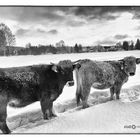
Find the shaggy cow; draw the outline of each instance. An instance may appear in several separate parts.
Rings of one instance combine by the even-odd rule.
[[[128,81],[128,77],[131,76],[135,75],[136,69],[136,64],[140,63],[140,58],[136,58],[132,56],[128,57],[125,57],[124,59],[117,61],[94,61],[86,59],[77,61],[81,66],[80,68],[76,70],[76,77],[77,85],[76,96],[77,106],[80,102],[80,98],[82,100],[82,104],[83,108],[85,108],[89,106],[87,103],[87,101],[90,91],[91,87],[98,89],[103,89],[110,88],[110,91],[111,95],[110,100],[112,100],[115,92],[116,96],[116,98],[119,99],[120,91],[124,83],[125,83]]]
[[[7,113],[6,109],[8,102],[10,106],[15,107],[23,107],[37,101],[40,101],[44,119],[49,119],[56,116],[53,112],[52,109],[53,105],[53,101],[55,101],[62,92],[64,85],[69,81],[73,81],[73,71],[75,67],[79,67],[78,63],[77,65],[73,64],[70,60],[63,60],[65,61],[61,61],[57,64],[43,65],[37,65],[21,67],[11,68],[1,68],[0,71],[0,129],[1,129],[3,133],[10,133],[10,131],[6,123]]]

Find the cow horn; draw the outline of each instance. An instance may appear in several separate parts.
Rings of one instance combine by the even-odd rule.
[[[81,61],[81,59],[80,59],[76,61],[73,61],[74,65],[75,64]]]

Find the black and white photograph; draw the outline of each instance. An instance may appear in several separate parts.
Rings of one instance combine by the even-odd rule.
[[[0,134],[136,134],[140,133],[140,6],[120,5],[85,6],[81,5],[73,6],[67,5],[63,6],[31,5],[1,5],[0,8]]]

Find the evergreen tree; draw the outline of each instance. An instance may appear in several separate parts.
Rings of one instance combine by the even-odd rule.
[[[134,42],[132,40],[131,43],[129,47],[129,50],[134,50]]]
[[[140,50],[140,40],[138,38],[137,41],[135,45],[135,49]]]
[[[79,44],[79,52],[82,52],[82,46],[83,45]]]
[[[129,50],[129,43],[126,41],[124,41],[123,44],[123,49],[125,50]]]
[[[79,52],[79,48],[77,42],[74,47],[74,50],[77,54]]]

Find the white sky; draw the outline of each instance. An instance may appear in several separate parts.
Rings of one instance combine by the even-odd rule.
[[[43,45],[50,44],[54,44],[60,40],[64,40],[66,45],[73,45],[77,43],[84,45],[95,45],[100,44],[109,45],[114,44],[120,41],[121,42],[124,40],[131,40],[135,41],[140,35],[140,18],[139,13],[140,11],[138,6],[136,10],[129,7],[99,7],[68,7],[0,7],[0,21],[6,24],[12,31],[16,36],[16,46],[26,46],[24,45],[30,42],[32,45],[45,44]]]

